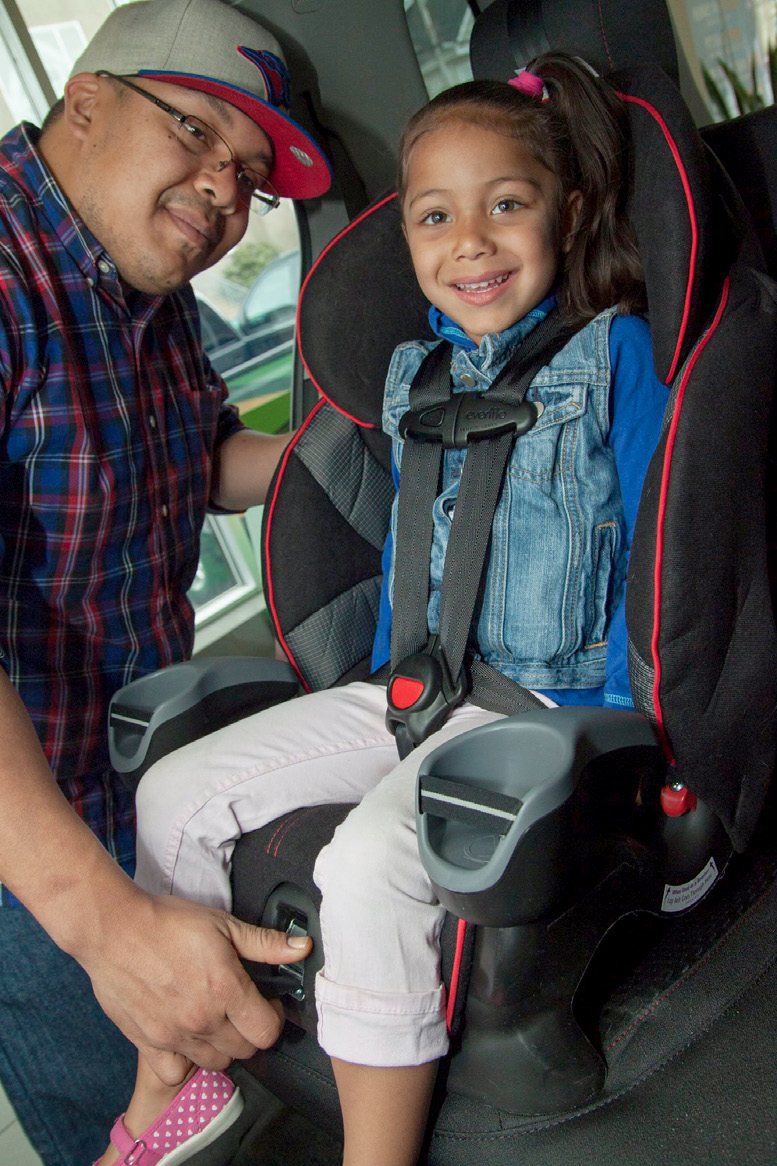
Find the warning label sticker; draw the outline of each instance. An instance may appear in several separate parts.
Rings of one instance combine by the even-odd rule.
[[[665,884],[661,910],[666,913],[674,913],[682,911],[698,902],[708,891],[717,879],[719,872],[714,858],[710,858],[709,862],[692,880],[680,885]]]

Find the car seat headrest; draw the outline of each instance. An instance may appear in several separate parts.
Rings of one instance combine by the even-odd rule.
[[[735,256],[734,236],[716,192],[708,154],[680,92],[657,65],[642,65],[609,75],[608,80],[627,102],[631,132],[632,177],[630,211],[644,268],[655,366],[658,378],[669,383],[691,349],[718,302],[723,280]]]
[[[627,103],[632,133],[632,179],[631,210],[645,271],[655,367],[660,379],[669,383],[696,342],[719,299],[723,279],[734,256],[733,232],[718,206],[708,154],[679,91],[657,65],[646,65],[620,72],[610,78]],[[298,321],[298,340],[302,359],[316,387],[337,409],[365,426],[380,426],[383,385],[392,352],[401,341],[433,337],[427,321],[428,304],[416,283],[403,234],[396,195],[381,199],[346,228],[322,253],[303,284]]]
[[[548,51],[563,51],[583,57],[601,73],[644,63],[656,63],[673,81],[678,82],[678,62],[671,22],[664,0],[631,0],[626,9],[621,0],[494,0],[475,21],[470,44],[470,57],[474,78],[506,80],[535,56]]]
[[[396,196],[392,194],[370,207],[329,244],[310,271],[301,289],[297,331],[300,356],[317,389],[339,410],[363,425],[380,427],[384,381],[391,356],[397,344],[410,339],[434,338],[428,323],[428,304],[416,281],[401,227],[401,218]]]

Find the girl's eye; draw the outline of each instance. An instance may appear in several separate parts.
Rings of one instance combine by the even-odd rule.
[[[435,210],[429,212],[422,217],[421,222],[422,224],[435,225],[439,225],[444,222],[449,221],[449,216],[444,212]]]
[[[492,213],[497,214],[504,214],[519,209],[523,204],[516,199],[512,198],[503,198],[496,203],[493,209]]]

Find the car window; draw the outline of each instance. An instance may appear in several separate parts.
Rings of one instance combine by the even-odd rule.
[[[234,327],[203,297],[197,297],[200,317],[200,324],[203,346],[207,352],[211,352],[222,345],[231,343],[237,340],[238,336]]]
[[[247,294],[241,310],[241,324],[244,332],[252,326],[256,326],[283,315],[291,310],[295,313],[300,283],[300,251],[294,251],[271,262],[257,277]]]
[[[430,97],[458,83],[472,79],[469,57],[469,43],[474,17],[467,0],[405,0],[405,13],[411,38],[428,93]]]
[[[283,199],[279,208],[263,218],[251,215],[245,239],[214,267],[194,278],[193,285],[198,305],[203,346],[214,369],[224,378],[229,390],[229,402],[237,408],[244,423],[262,432],[279,433],[289,429],[295,342],[296,307],[299,290],[301,261],[297,222],[293,203]],[[256,619],[263,608],[261,570],[243,515],[208,515],[202,532],[200,565],[189,595],[196,611],[197,631],[196,650],[205,650],[234,622],[248,618]]]
[[[229,389],[229,401],[237,407],[245,424],[262,432],[277,433],[288,429],[290,421],[290,400],[294,360],[296,306],[300,283],[300,253],[298,228],[293,202],[283,199],[279,208],[266,217],[250,216],[248,229],[243,240],[214,267],[197,275],[192,282],[199,305],[203,346],[215,370],[224,378]]]

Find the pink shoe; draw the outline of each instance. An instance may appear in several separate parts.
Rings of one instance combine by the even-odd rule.
[[[242,1095],[229,1077],[220,1072],[199,1069],[185,1084],[165,1111],[138,1139],[134,1138],[125,1127],[123,1115],[118,1118],[111,1132],[110,1141],[122,1155],[114,1166],[156,1166],[159,1162],[167,1166],[177,1166],[214,1141],[239,1117],[244,1105]]]

